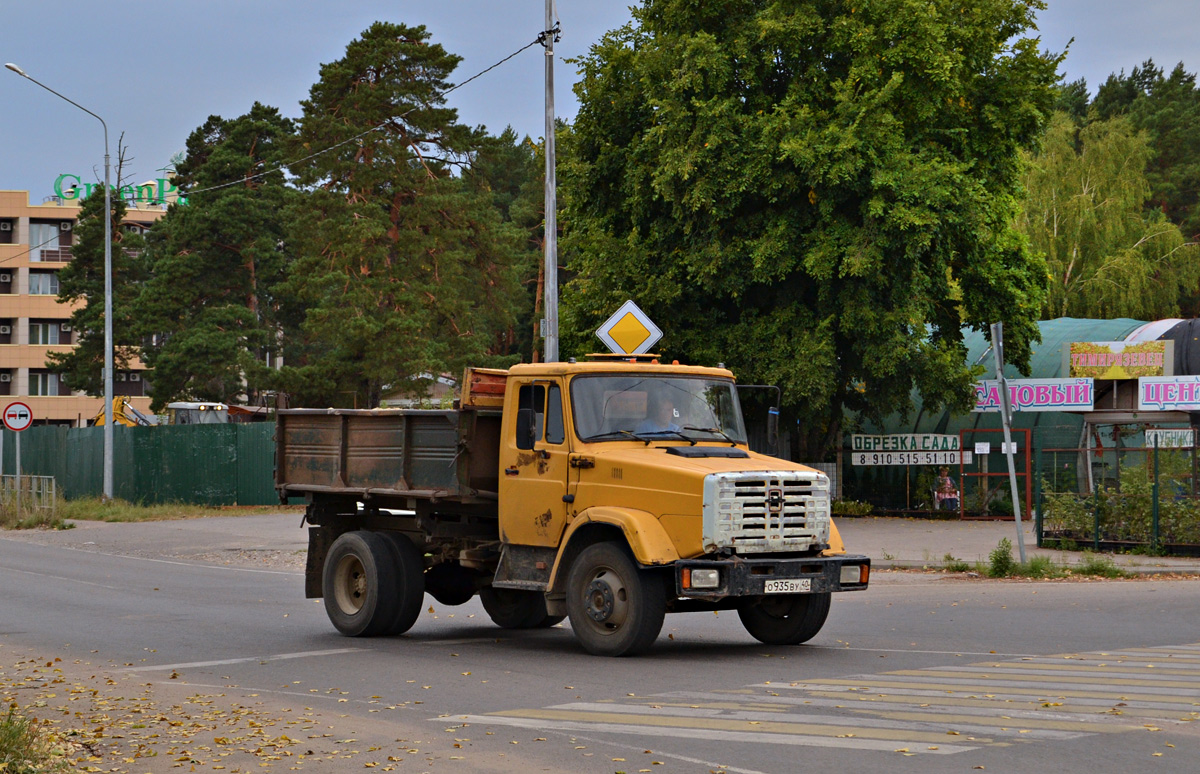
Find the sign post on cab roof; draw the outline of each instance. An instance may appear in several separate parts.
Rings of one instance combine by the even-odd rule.
[[[632,300],[627,300],[596,332],[597,337],[615,354],[637,355],[645,353],[662,338],[662,332],[654,323]]]

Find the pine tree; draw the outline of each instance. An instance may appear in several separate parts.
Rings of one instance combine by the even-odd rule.
[[[284,384],[299,402],[318,405],[376,406],[386,391],[420,393],[429,379],[446,372],[456,376],[464,365],[509,362],[495,356],[507,349],[504,333],[513,324],[521,235],[496,212],[491,195],[463,183],[461,173],[469,169],[484,142],[484,132],[461,126],[442,96],[460,59],[430,41],[426,29],[378,22],[349,44],[344,58],[324,66],[303,107],[295,155],[331,148],[291,167],[307,194],[291,209],[297,262],[285,288],[303,308],[301,335],[287,351]]]

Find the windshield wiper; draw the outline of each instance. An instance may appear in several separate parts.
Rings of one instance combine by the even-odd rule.
[[[675,430],[663,429],[665,430],[647,431],[637,433],[627,430],[617,430],[587,437],[581,440],[587,441],[600,440],[621,436],[626,436],[642,442],[648,446],[654,440],[660,440],[650,436],[667,435],[674,435],[688,442],[692,446],[696,445],[696,441],[681,432]]]
[[[691,431],[712,433],[720,435],[733,446],[736,447],[738,442],[718,427],[707,428],[703,428],[691,426],[685,426],[681,429]]]
[[[617,430],[589,436],[581,440],[588,441],[600,440],[624,436],[626,436],[642,442],[647,445],[653,440],[628,430]]]

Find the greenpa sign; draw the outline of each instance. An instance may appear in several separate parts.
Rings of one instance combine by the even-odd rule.
[[[111,186],[113,194],[129,202],[153,204],[169,204],[168,195],[175,194],[175,201],[181,204],[187,204],[187,197],[178,197],[176,186],[167,177],[137,185]],[[66,201],[81,200],[88,197],[96,189],[103,186],[99,183],[83,183],[78,175],[63,173],[56,178],[54,185],[55,195]]]

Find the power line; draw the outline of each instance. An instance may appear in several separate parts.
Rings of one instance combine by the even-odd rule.
[[[263,177],[284,168],[305,162],[366,136],[387,126],[386,122],[304,157],[282,163],[270,169],[226,183],[192,191],[180,191],[179,196],[189,196],[230,187]],[[543,42],[547,34],[558,33],[557,24],[555,29],[540,33],[534,40],[500,60],[435,96],[441,98],[479,78],[506,63],[528,49]],[[6,263],[22,257],[54,241],[58,238],[53,236],[50,240],[30,247],[23,251],[7,258]],[[415,106],[391,120],[402,119],[423,106]]]
[[[385,122],[321,150],[297,159],[281,163],[270,169],[229,182],[191,191],[180,191],[178,195],[188,197],[198,194],[243,184],[249,181],[257,179],[294,165],[300,164],[367,136],[388,126]],[[442,98],[454,91],[468,84],[509,61],[524,51],[542,42],[547,33],[543,32],[531,42],[498,61],[461,82],[436,95],[435,98]],[[400,115],[393,117],[391,121],[402,119],[422,106],[414,106]]]

